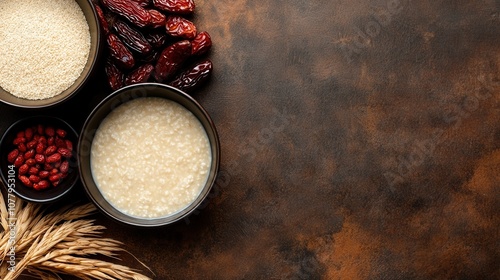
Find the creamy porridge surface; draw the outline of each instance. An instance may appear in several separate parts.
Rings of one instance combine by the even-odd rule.
[[[99,126],[92,144],[91,153],[91,167],[94,180],[104,197],[118,210],[132,216],[144,218],[157,218],[171,214],[183,209],[196,199],[206,182],[211,165],[211,153],[209,141],[203,126],[194,115],[178,103],[164,99],[147,97],[133,100],[125,103],[112,111]]]

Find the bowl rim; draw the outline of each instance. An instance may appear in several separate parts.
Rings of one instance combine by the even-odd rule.
[[[21,123],[29,121],[36,119],[53,120],[57,122],[63,123],[71,132],[77,140],[79,137],[77,131],[66,121],[58,117],[50,115],[35,115],[22,118],[16,121],[9,126],[2,135],[0,139],[0,147],[3,146],[5,140],[9,136],[13,129]],[[74,187],[77,183],[79,178],[79,174],[76,174],[72,182],[68,186],[64,187],[64,191],[60,193],[55,196],[45,199],[39,199],[27,196],[24,195],[18,192],[16,188],[12,188],[15,196],[29,202],[42,204],[54,202],[59,200],[71,192]],[[1,164],[0,165],[0,177],[3,185],[7,192],[9,192],[8,182]],[[79,172],[79,168],[74,168],[74,172]]]
[[[11,102],[0,97],[0,102],[1,102],[7,105],[22,109],[41,109],[50,108],[56,106],[69,100],[82,90],[83,87],[87,84],[99,61],[102,53],[103,43],[102,29],[98,19],[98,15],[96,10],[95,5],[92,0],[82,0],[87,2],[91,8],[93,17],[96,27],[96,52],[90,61],[89,70],[85,72],[85,68],[77,79],[82,78],[81,82],[78,84],[74,90],[62,98],[55,101],[50,102],[50,100],[58,96],[58,95],[50,98],[37,100],[31,100],[19,98],[16,98],[22,100],[35,103],[36,102],[47,101],[41,104],[20,104],[15,102]],[[90,49],[92,49],[92,40]],[[90,53],[88,58],[91,58]],[[79,4],[78,1],[74,0]],[[7,92],[6,90],[3,91]],[[80,7],[83,10],[84,9]]]
[[[149,228],[167,226],[185,218],[194,212],[206,199],[215,184],[220,167],[221,150],[219,136],[215,125],[211,117],[203,106],[191,96],[183,91],[169,85],[152,82],[146,82],[125,86],[113,92],[96,105],[86,119],[82,127],[79,137],[77,148],[77,154],[79,173],[80,178],[86,194],[99,211],[103,213],[108,217],[115,221],[125,225]],[[213,135],[214,141],[212,142],[209,136],[210,146],[212,151],[212,162],[206,182],[197,197],[187,206],[169,215],[156,218],[142,218],[126,214],[116,208],[108,202],[110,206],[122,215],[131,219],[125,220],[116,216],[105,208],[92,193],[83,174],[82,163],[81,146],[87,135],[86,131],[90,122],[99,110],[114,98],[119,95],[132,89],[144,87],[160,88],[164,90],[169,90],[185,99],[189,102],[193,103],[202,114],[204,119],[208,122],[209,127],[202,126],[208,135],[208,129],[210,129]],[[147,93],[146,95],[133,97],[121,101],[119,105],[138,98],[148,97]],[[186,211],[182,214],[174,219],[168,219],[182,211]],[[154,223],[141,223],[141,221],[157,221]],[[191,110],[180,104],[182,106],[189,111],[199,119]],[[97,185],[90,174],[93,184],[97,189]],[[170,100],[168,97],[159,97]],[[210,173],[214,173],[211,179]],[[90,157],[89,153],[86,157]],[[96,190],[100,193],[100,189]],[[102,197],[103,200],[107,200]]]

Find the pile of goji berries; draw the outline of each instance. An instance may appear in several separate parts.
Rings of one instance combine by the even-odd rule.
[[[193,22],[186,18],[194,13],[195,5],[194,0],[94,0],[103,33],[106,38],[108,54],[106,61],[105,70],[110,87],[115,90],[127,85],[151,81],[168,84],[189,93],[208,79],[211,74],[213,67],[211,61],[202,57],[210,50],[212,45],[211,36],[206,32],[199,32]]]
[[[63,179],[68,175],[70,168],[68,159],[72,157],[73,144],[70,140],[66,139],[67,132],[62,129],[57,129],[51,126],[46,127],[40,125],[29,127],[22,131],[18,132],[12,143],[17,147],[8,154],[8,162],[14,165],[18,170],[18,178],[25,186],[33,188],[37,190],[42,190],[52,186],[58,186]]]

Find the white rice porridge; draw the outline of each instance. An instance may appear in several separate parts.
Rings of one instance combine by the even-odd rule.
[[[93,177],[104,198],[118,210],[128,215],[143,218],[157,218],[169,215],[182,210],[195,200],[203,188],[207,180],[211,165],[211,153],[210,144],[205,130],[200,122],[192,113],[176,102],[160,98],[146,97],[136,99],[125,103],[112,111],[99,126],[91,147],[91,168]]]

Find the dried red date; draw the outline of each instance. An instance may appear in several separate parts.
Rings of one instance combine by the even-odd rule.
[[[45,156],[42,154],[36,154],[34,160],[35,158],[35,162],[38,164],[44,164],[45,162]]]
[[[95,5],[95,7],[98,17],[98,19],[104,35],[110,34],[109,33],[110,31],[109,26],[104,14],[103,10],[97,5]]]
[[[176,79],[168,84],[172,86],[184,91],[188,92],[192,92],[192,90],[198,87],[208,80],[212,72],[213,66],[211,60],[206,60],[201,62],[200,62],[195,65],[191,68],[181,73]]]
[[[68,173],[69,169],[69,162],[67,161],[63,161],[65,162],[62,162],[59,168],[60,172],[64,174]]]
[[[62,157],[61,158],[61,154],[57,153],[51,155],[46,158],[46,163],[55,163],[60,162]]]
[[[49,146],[45,151],[45,155],[48,156],[52,155],[53,154],[57,151],[57,146],[53,145]]]
[[[24,152],[23,153],[27,151],[27,147],[25,143],[21,143],[18,145],[18,149],[20,152]]]
[[[18,168],[25,163],[25,161],[23,155],[18,155],[13,164],[14,164],[14,166]]]
[[[47,178],[50,174],[50,172],[45,170],[43,170],[39,172],[38,176],[43,179],[43,178]]]
[[[19,150],[17,149],[12,150],[10,153],[9,152],[7,159],[8,157],[8,162],[10,163],[14,163],[19,154]]]
[[[135,25],[139,27],[145,27],[149,25],[151,21],[151,16],[149,12],[145,8],[141,6],[136,2],[128,0],[102,0],[102,4],[111,11],[125,18]]]
[[[33,184],[29,179],[27,176],[21,175],[22,176],[18,176],[18,177],[22,184],[23,184],[28,187],[32,187],[33,185]]]
[[[73,143],[69,140],[65,140],[66,148],[71,151],[73,150]]]
[[[61,174],[59,173],[52,175],[49,176],[49,181],[53,183],[60,180],[61,178]]]
[[[46,127],[45,130],[45,134],[50,137],[56,136],[55,135],[55,130],[54,128],[49,126],[50,127]]]
[[[51,186],[50,185],[49,181],[45,180],[42,180],[37,183],[38,184],[33,184],[33,188],[37,190],[42,190],[47,188]]]
[[[29,172],[30,168],[27,164],[24,164],[20,166],[19,169],[18,173],[21,175],[27,174]]]
[[[188,39],[194,39],[196,36],[196,27],[194,23],[180,16],[167,16],[165,27],[166,27],[166,32],[170,35],[174,37],[178,37]]]
[[[34,157],[35,155],[35,150],[33,149],[29,150],[24,154],[24,159],[27,160]]]
[[[28,173],[31,175],[38,175],[39,173],[39,169],[36,167],[30,167]]]
[[[189,40],[184,40],[175,43],[168,47],[163,50],[159,57],[155,68],[154,77],[158,82],[162,82],[171,78],[177,73],[179,69],[186,59],[190,56],[191,52],[191,44]]]
[[[166,33],[162,32],[152,32],[145,34],[145,37],[148,42],[155,48],[160,48],[165,45],[166,41],[167,41],[167,37]]]
[[[40,182],[40,177],[35,175],[31,175],[30,174],[29,179],[32,183],[36,183]]]
[[[125,79],[125,85],[129,85],[139,83],[147,82],[149,79],[154,69],[153,65],[149,64],[146,64],[142,66],[131,72]]]
[[[105,67],[105,71],[108,79],[108,83],[112,90],[117,90],[122,87],[123,87],[123,73],[118,68],[112,61],[108,59],[106,62]]]
[[[206,53],[211,49],[212,43],[211,38],[207,31],[203,31],[205,32],[200,32],[194,39],[192,42],[192,55],[197,56],[198,56],[202,55]]]
[[[31,141],[33,137],[33,129],[31,128],[27,128],[25,131],[25,138],[28,140],[26,141]]]
[[[182,14],[189,14],[193,12],[195,8],[195,4],[193,0],[153,0],[153,5],[158,8],[165,11],[173,13]]]
[[[55,131],[57,135],[61,138],[65,138],[67,134],[67,132],[65,130],[61,129],[56,129],[56,131]]]
[[[72,156],[72,155],[71,151],[65,148],[60,148],[56,151],[62,156],[68,158]]]
[[[33,158],[31,158],[27,160],[26,161],[25,163],[30,166],[34,166],[36,163],[35,159]]]
[[[35,149],[37,154],[41,154],[44,153],[45,149],[46,149],[45,145],[41,144],[43,143],[38,143],[36,147],[36,149]]]
[[[120,37],[122,41],[130,50],[134,51],[143,56],[147,56],[151,52],[153,48],[140,32],[129,25],[123,21],[119,20],[114,23],[113,28],[117,35]]]
[[[37,143],[37,141],[35,140],[31,140],[33,141],[28,141],[30,142],[26,143],[26,148],[28,149],[32,149],[36,147]],[[21,144],[23,144],[22,142]]]
[[[166,16],[162,13],[156,10],[152,9],[153,10],[149,10],[149,12],[151,16],[151,22],[150,24],[152,28],[159,28],[165,26],[166,22]]]
[[[47,145],[47,138],[44,136],[40,136],[38,140],[38,143],[42,143],[43,145]]]
[[[38,135],[43,135],[45,130],[43,125],[39,124],[38,126],[37,124],[37,131]]]
[[[107,42],[111,57],[119,67],[121,67],[125,69],[129,69],[133,67],[135,63],[134,57],[130,51],[118,37],[117,35],[113,34],[109,34],[107,37]]]
[[[26,143],[26,141],[27,141],[25,137],[18,137],[14,139],[13,144],[16,145],[17,145],[21,143]]]

